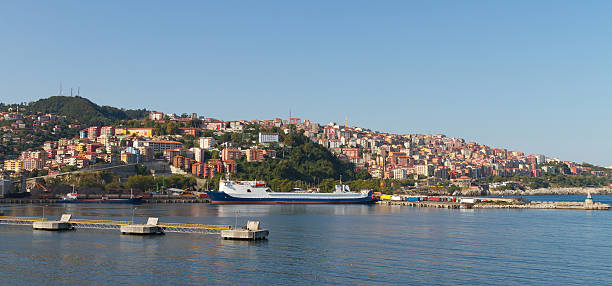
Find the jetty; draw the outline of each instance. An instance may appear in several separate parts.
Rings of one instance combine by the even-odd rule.
[[[438,208],[457,209],[560,209],[583,210],[608,210],[612,207],[608,204],[604,204],[599,202],[594,202],[590,194],[584,202],[540,202],[542,201],[526,202],[519,198],[503,198],[481,197],[449,197],[445,196],[435,197],[429,197],[393,196],[393,199],[386,199],[380,200],[376,203],[383,205],[398,205],[416,207]]]

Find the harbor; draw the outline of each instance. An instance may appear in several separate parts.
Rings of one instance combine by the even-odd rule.
[[[75,230],[59,231],[33,230],[32,223],[20,225],[0,225],[4,242],[0,247],[4,255],[3,262],[19,261],[1,271],[3,277],[27,284],[85,284],[103,281],[108,284],[136,284],[140,282],[190,285],[209,280],[219,284],[247,284],[254,279],[274,286],[281,280],[297,284],[349,284],[363,282],[386,285],[401,285],[409,275],[416,284],[440,284],[442,272],[458,284],[489,284],[503,278],[504,268],[519,274],[508,281],[519,285],[541,264],[552,267],[558,265],[559,257],[565,257],[573,270],[584,267],[585,276],[606,277],[605,269],[592,267],[591,262],[602,263],[606,258],[597,256],[586,260],[562,245],[569,241],[593,251],[607,250],[605,237],[609,236],[610,212],[526,209],[518,211],[492,209],[487,211],[380,205],[226,205],[204,204],[145,204],[136,206],[133,224],[147,224],[149,216],[159,218],[158,225],[164,226],[164,235],[122,235],[117,223],[132,224],[133,205],[108,204],[59,204],[43,208],[45,220],[59,221],[62,214],[73,214],[69,221],[76,223]],[[220,230],[211,230],[209,234],[189,233],[190,229],[182,228],[184,232],[174,233],[169,227],[171,223],[230,226],[233,230],[245,227],[249,220],[262,222],[259,228],[271,231],[267,240],[249,241],[222,239]],[[37,205],[3,205],[5,216],[42,219],[43,207]],[[551,281],[565,272],[541,274],[543,281]],[[52,277],[28,276],[33,267]],[[612,203],[612,196],[593,196],[596,201]],[[49,275],[75,268],[74,275]],[[572,277],[562,280],[571,284],[586,277]],[[408,262],[399,268],[388,259]],[[541,197],[546,201],[576,198]],[[547,249],[539,251],[535,243],[545,245]],[[302,272],[305,265],[312,268],[312,272]],[[505,257],[483,261],[482,257]],[[348,275],[337,276],[339,271]]]

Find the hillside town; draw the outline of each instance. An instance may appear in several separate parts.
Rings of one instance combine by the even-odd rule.
[[[369,130],[364,128],[333,123],[322,125],[298,118],[281,119],[224,121],[191,114],[177,115],[151,111],[148,117],[135,123],[141,127],[126,127],[124,123],[114,126],[83,126],[76,122],[67,121],[55,114],[29,113],[25,110],[11,110],[0,114],[0,118],[5,123],[0,129],[3,145],[33,143],[32,135],[44,128],[44,132],[58,134],[62,130],[71,130],[79,136],[45,141],[40,146],[5,155],[1,167],[4,174],[17,178],[25,174],[48,175],[94,166],[98,164],[136,164],[158,160],[165,160],[175,168],[204,179],[210,179],[223,173],[237,173],[237,161],[258,162],[279,157],[279,148],[283,146],[282,135],[299,131],[311,141],[327,148],[341,160],[352,164],[355,172],[366,171],[373,178],[404,180],[423,180],[432,185],[440,184],[453,185],[459,188],[477,188],[475,182],[482,178],[523,176],[538,177],[548,174],[588,175],[605,176],[606,171],[538,154],[526,154],[522,152],[492,147],[458,138],[451,138],[441,134],[393,134]],[[492,188],[502,186],[505,182],[490,183]],[[161,131],[144,125],[168,127]],[[191,139],[194,144],[187,144],[186,139]]]

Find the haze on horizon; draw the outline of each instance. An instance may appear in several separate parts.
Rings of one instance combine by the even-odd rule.
[[[612,167],[612,141],[610,108],[612,104],[612,18],[608,16],[612,6],[610,1],[498,1],[494,2],[476,1],[309,1],[305,2],[267,1],[184,1],[179,4],[149,1],[61,2],[29,1],[11,1],[0,3],[0,36],[2,43],[0,57],[0,103],[27,102],[58,94],[60,80],[67,95],[71,87],[81,86],[81,95],[98,104],[129,108],[144,108],[171,113],[196,112],[201,115],[225,120],[288,117],[290,108],[294,116],[324,124],[349,120],[349,124],[391,133],[440,133],[492,146]]]

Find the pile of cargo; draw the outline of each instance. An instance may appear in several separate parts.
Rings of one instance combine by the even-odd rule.
[[[426,201],[431,202],[440,202],[461,203],[470,203],[472,204],[482,200],[481,199],[471,198],[466,198],[451,196],[420,196],[398,195],[380,195],[379,199],[383,201],[397,201],[418,202],[422,202]]]
[[[476,203],[482,201],[487,201],[487,199],[477,198],[466,198],[451,196],[420,196],[398,195],[380,195],[378,199],[382,201],[420,202],[435,202],[458,203],[471,204]]]

